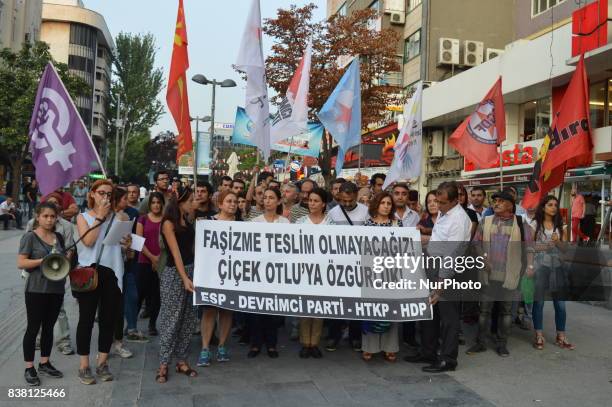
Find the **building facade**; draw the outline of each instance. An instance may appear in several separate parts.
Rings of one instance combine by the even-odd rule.
[[[67,64],[71,73],[80,77],[90,86],[91,91],[89,95],[80,97],[74,101],[99,151],[105,151],[107,126],[107,110],[110,93],[111,66],[114,42],[103,16],[91,10],[85,8],[82,0],[44,0],[42,12],[41,40],[48,43],[53,57],[56,61]]]
[[[40,39],[40,34],[42,10],[42,0],[0,0],[0,49],[5,48],[10,48],[14,51],[20,50],[24,42],[32,42]]]

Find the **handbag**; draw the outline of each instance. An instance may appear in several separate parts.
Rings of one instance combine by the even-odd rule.
[[[76,267],[69,272],[70,280],[71,290],[79,293],[90,292],[96,290],[98,286],[98,272],[97,270],[100,259],[104,250],[104,244],[102,244],[95,263],[86,267]],[[109,232],[115,217],[114,212],[104,235],[104,239]]]

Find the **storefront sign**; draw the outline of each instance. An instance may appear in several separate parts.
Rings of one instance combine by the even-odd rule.
[[[396,256],[421,256],[420,232],[415,228],[326,225],[254,223],[199,220],[196,227],[195,285],[194,304],[215,306],[235,311],[289,316],[376,321],[403,321],[432,319],[432,310],[428,300],[429,291],[419,282],[427,280],[422,267],[418,265],[409,270],[398,268],[380,270],[376,258]],[[406,283],[407,289],[384,289],[383,281]]]
[[[518,143],[511,148],[503,148],[501,156],[503,167],[510,167],[514,166],[534,163],[538,152],[536,146]],[[482,169],[472,162],[470,160],[464,159],[464,171],[466,172],[478,170]],[[495,164],[487,168],[493,169],[500,167],[499,158]]]

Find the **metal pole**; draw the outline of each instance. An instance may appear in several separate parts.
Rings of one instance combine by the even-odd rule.
[[[195,119],[196,121],[196,128],[195,141],[193,144],[193,170],[194,182],[193,181],[194,188],[193,186],[194,190],[195,191],[197,187],[197,178],[198,164],[197,157],[198,159],[197,152],[198,148],[199,132],[199,123],[200,119],[197,115]]]
[[[117,96],[117,110],[116,121],[115,126],[116,124],[115,146],[115,169],[114,173],[118,176],[119,161],[119,137],[120,115],[120,93],[118,93]]]
[[[358,162],[358,172],[362,171],[361,170],[361,166],[362,150],[362,141],[361,139],[359,146],[359,150],[358,155],[359,153]]]
[[[213,81],[212,84],[212,96],[211,117],[211,128],[210,133],[211,141],[214,140],[215,128],[215,107],[216,89],[217,81]]]
[[[503,190],[503,168],[502,151],[503,149],[502,144],[499,145],[499,152],[500,170],[500,190]]]

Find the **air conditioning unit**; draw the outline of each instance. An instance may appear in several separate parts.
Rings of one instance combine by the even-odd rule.
[[[463,65],[468,66],[476,66],[483,63],[484,57],[484,43],[479,41],[464,40],[464,44]]]
[[[458,39],[448,38],[440,38],[439,43],[438,64],[459,65],[459,56],[460,44]]]
[[[444,132],[441,130],[436,130],[431,132],[431,139],[429,147],[429,157],[443,157],[444,153]]]
[[[401,25],[405,24],[405,13],[403,12],[392,12],[390,15],[390,20],[391,24],[394,24]]]
[[[497,57],[505,52],[504,50],[500,49],[487,48],[486,53],[486,61],[490,60],[496,57]]]

